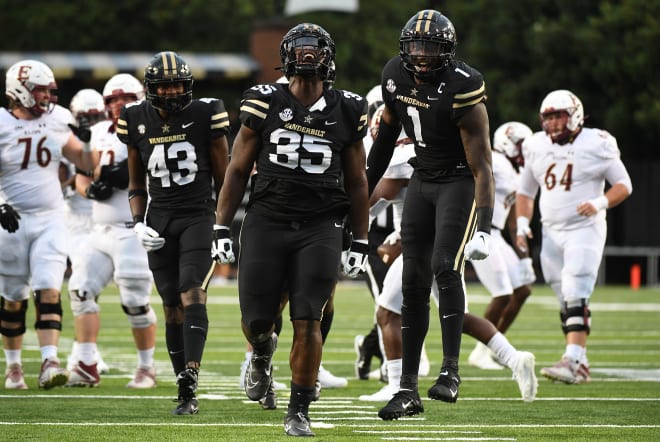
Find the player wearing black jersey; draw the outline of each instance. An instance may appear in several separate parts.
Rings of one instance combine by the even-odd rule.
[[[177,380],[179,404],[172,413],[180,415],[196,414],[199,410],[196,397],[197,379],[207,334],[206,290],[214,267],[210,254],[211,231],[214,220],[214,195],[219,193],[228,161],[228,142],[229,118],[222,101],[217,99],[192,100],[193,78],[189,67],[182,57],[173,52],[161,52],[154,56],[145,70],[146,101],[133,103],[123,108],[117,127],[117,135],[128,146],[129,184],[129,199],[137,236],[148,253],[149,263],[157,289],[163,301],[167,347]]]
[[[292,375],[290,400],[285,421],[285,432],[295,436],[311,436],[308,413],[309,404],[316,396],[315,388],[322,350],[320,320],[335,285],[342,246],[342,219],[348,211],[353,233],[353,240],[343,270],[352,278],[364,271],[368,249],[367,240],[368,207],[364,149],[362,141],[367,129],[367,105],[363,98],[351,92],[324,87],[334,61],[335,47],[330,35],[317,24],[303,23],[292,28],[282,40],[280,52],[283,71],[290,84],[260,84],[244,92],[240,116],[242,124],[233,146],[232,156],[218,203],[212,255],[219,262],[234,262],[229,226],[239,205],[255,161],[256,170],[240,236],[241,242],[238,279],[243,332],[255,350],[247,368],[245,390],[250,399],[257,400],[263,397],[271,383],[270,368],[273,349],[272,331],[279,309],[282,287],[288,287],[290,316],[294,332],[290,360]]]
[[[485,85],[480,73],[463,62],[453,59],[457,36],[452,23],[437,10],[422,10],[409,19],[400,35],[400,54],[388,61],[383,70],[381,82],[385,106],[377,136],[368,158],[368,179],[371,192],[388,165],[402,124],[407,135],[414,140],[416,156],[409,161],[415,169],[408,188],[402,219],[403,287],[402,328],[403,358],[400,391],[379,413],[379,417],[388,420],[424,412],[418,392],[417,377],[421,349],[429,324],[429,295],[434,277],[440,290],[439,311],[442,334],[443,362],[438,379],[428,392],[429,398],[456,402],[460,382],[458,363],[465,306],[463,282],[464,259],[484,259],[488,254],[488,245],[494,195],[488,117],[485,105]]]

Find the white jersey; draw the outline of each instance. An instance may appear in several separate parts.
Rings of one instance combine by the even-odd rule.
[[[492,151],[492,166],[495,185],[494,206],[492,220],[492,225],[501,230],[504,229],[511,207],[515,203],[516,189],[518,185],[519,175],[505,154],[497,151]]]
[[[62,157],[62,149],[71,135],[71,131],[67,124],[75,121],[69,110],[57,104],[51,113],[43,115],[39,118],[31,120],[17,119],[6,108],[0,108],[0,188],[3,198],[20,213],[34,213],[46,210],[64,210],[64,202],[59,180],[59,164]]]
[[[113,128],[113,123],[110,119],[96,124],[91,128],[92,133],[90,142],[94,149],[100,153],[99,162],[100,166],[115,164],[126,159],[128,155],[127,148],[118,138]],[[93,201],[93,213],[92,218],[94,224],[107,224],[125,226],[131,222],[131,215],[128,197],[128,189],[123,189],[113,188],[112,196],[108,199],[103,201]]]
[[[611,170],[621,170],[622,165],[616,140],[607,131],[585,127],[571,144],[561,145],[553,143],[545,132],[537,132],[525,140],[527,154],[518,192],[533,199],[541,187],[541,192],[539,206],[542,224],[547,227],[559,230],[575,229],[598,223],[603,223],[607,212],[601,209],[595,216],[587,217],[578,214],[577,207],[580,203],[602,196],[606,180],[612,183]]]

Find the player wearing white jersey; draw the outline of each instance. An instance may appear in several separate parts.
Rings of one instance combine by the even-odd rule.
[[[604,130],[583,127],[584,113],[582,104],[578,97],[568,90],[555,90],[547,95],[541,104],[540,113],[543,131],[536,133],[525,141],[526,161],[516,199],[517,227],[517,245],[523,250],[527,248],[527,239],[532,237],[529,222],[533,213],[535,195],[540,192],[539,206],[542,228],[541,266],[546,280],[557,296],[560,308],[561,325],[566,339],[566,348],[561,360],[555,366],[541,369],[541,374],[550,379],[570,384],[587,382],[591,379],[586,351],[587,337],[591,328],[591,315],[589,301],[594,288],[606,238],[606,210],[623,202],[632,192],[631,180],[621,160],[617,143],[614,137]],[[606,181],[612,186],[604,193]]]
[[[154,358],[156,327],[156,315],[149,303],[152,284],[146,252],[133,232],[128,196],[127,147],[116,136],[116,125],[121,109],[125,104],[137,101],[144,97],[143,85],[130,74],[117,74],[108,80],[103,91],[103,97],[111,120],[98,123],[92,127],[91,144],[101,153],[98,166],[93,177],[78,174],[76,181],[77,190],[93,201],[92,208],[93,227],[79,259],[73,261],[73,269],[69,284],[69,292],[76,334],[79,341],[78,361],[72,371],[68,386],[98,386],[100,379],[96,358],[97,347],[96,343],[100,325],[98,298],[105,285],[114,280],[119,289],[121,306],[128,318],[138,353],[138,364],[134,379],[126,385],[130,388],[153,388],[156,384]]]
[[[525,163],[521,148],[523,141],[532,134],[532,130],[523,123],[512,121],[502,124],[495,132],[493,138],[493,172],[495,183],[495,199],[491,230],[491,253],[486,259],[479,261],[472,261],[472,265],[480,281],[490,293],[492,298],[483,315],[496,326],[499,332],[504,334],[515,319],[526,299],[531,293],[531,285],[536,279],[531,259],[526,252],[516,251],[504,237],[501,232],[506,228],[511,238],[515,239],[515,210],[513,210],[520,169]],[[493,359],[493,354],[484,343],[478,341],[468,358],[468,363],[479,368],[496,370],[505,368]]]
[[[6,359],[5,388],[22,389],[28,388],[23,376],[21,351],[26,327],[26,313],[31,289],[34,294],[37,338],[39,343],[42,363],[37,386],[46,389],[66,383],[70,373],[59,366],[57,349],[62,323],[60,291],[66,266],[67,251],[66,226],[64,220],[64,202],[59,183],[59,160],[64,156],[83,170],[90,170],[94,166],[95,156],[89,145],[75,136],[73,130],[82,138],[87,138],[74,124],[74,119],[68,110],[56,104],[56,82],[51,69],[43,63],[35,60],[22,60],[11,66],[6,73],[6,94],[9,100],[9,109],[0,108],[0,234],[0,293],[2,297],[0,309],[0,326]]]

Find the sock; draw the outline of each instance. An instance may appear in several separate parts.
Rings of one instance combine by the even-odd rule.
[[[183,341],[183,324],[167,323],[165,325],[165,335],[168,352],[175,375],[184,370],[185,368],[184,346]]]
[[[305,387],[291,382],[290,397],[287,414],[295,414],[299,412],[303,413],[303,415],[308,416],[309,405],[315,393],[315,387]]]
[[[584,354],[584,349],[580,345],[574,344],[567,344],[564,356],[568,357],[572,363],[578,363],[582,361]]]
[[[143,350],[138,350],[138,368],[143,368],[148,369],[153,368],[154,364],[154,357],[155,347]]]
[[[51,360],[59,362],[59,360],[57,356],[57,346],[53,345],[47,345],[40,348],[42,362],[46,360]]]
[[[491,338],[487,344],[488,348],[492,351],[500,362],[509,368],[513,369],[513,366],[516,359],[517,351],[510,343],[506,337],[500,332],[496,332],[496,334]]]
[[[201,363],[204,348],[208,330],[208,319],[206,305],[202,304],[192,304],[184,309],[183,337],[185,357],[186,363],[193,362]]]
[[[93,364],[96,362],[96,358],[97,344],[94,342],[80,342],[78,352],[78,360],[88,366]]]
[[[393,360],[387,360],[388,386],[394,387],[397,391],[400,387],[402,372],[402,359],[397,359]]]
[[[7,366],[14,364],[18,364],[21,365],[21,349],[15,350],[11,350],[5,349],[4,352]]]

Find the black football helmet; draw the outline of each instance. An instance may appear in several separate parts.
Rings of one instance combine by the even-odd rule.
[[[446,67],[454,56],[457,40],[454,27],[450,20],[438,11],[429,9],[420,11],[410,18],[402,30],[400,37],[400,53],[405,69],[411,72],[418,78],[422,80],[427,80]]]
[[[168,112],[174,113],[179,112],[189,106],[192,100],[192,95],[193,77],[190,68],[183,58],[176,53],[171,51],[165,51],[157,54],[150,61],[145,70],[144,82],[146,90],[146,97],[152,104],[156,108]],[[182,83],[184,87],[184,92],[173,96],[164,96],[158,95],[156,90],[158,86],[172,83]]]
[[[307,77],[319,76],[322,80],[334,81],[335,44],[328,32],[318,25],[310,23],[302,23],[290,29],[282,39],[280,47],[280,55],[282,63],[281,70],[287,78],[296,75]]]

